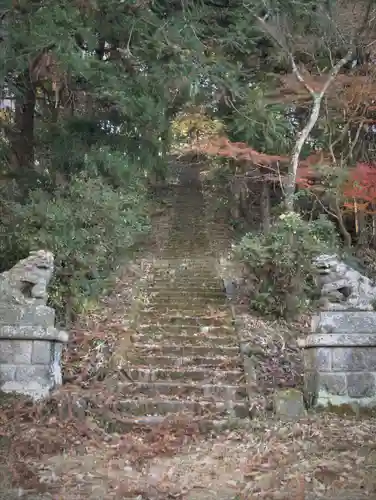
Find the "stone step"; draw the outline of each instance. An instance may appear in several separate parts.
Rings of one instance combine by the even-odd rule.
[[[234,347],[215,345],[217,346],[209,345],[210,346],[204,345],[176,345],[170,344],[168,345],[152,343],[154,344],[143,344],[138,342],[133,345],[137,350],[137,357],[141,354],[147,355],[168,356],[184,357],[195,356],[226,356],[233,357],[238,355],[239,351],[238,347]]]
[[[154,300],[149,300],[146,296],[139,313],[159,311],[166,308],[170,311],[172,315],[181,316],[186,316],[190,315],[195,316],[200,315],[204,316],[215,313],[219,313],[225,316],[225,313],[231,314],[231,310],[228,302],[224,297],[222,301],[208,302],[203,300],[190,304],[188,298],[183,302],[176,305],[167,301],[154,303]],[[184,311],[180,310],[184,305]]]
[[[191,401],[187,400],[183,401],[166,399],[150,399],[146,398],[137,400],[131,399],[122,400],[118,402],[118,406],[119,410],[127,414],[134,415],[164,415],[174,413],[181,413],[187,411],[195,415],[204,415],[210,413],[210,415],[221,415],[225,416],[231,414],[239,418],[246,418],[250,415],[247,402],[233,402]]]
[[[199,304],[203,303],[212,304],[225,304],[226,300],[226,295],[225,290],[217,292],[216,294],[207,294],[203,293],[201,294],[187,293],[185,289],[178,289],[168,292],[163,291],[162,293],[148,289],[143,292],[149,301],[150,302],[157,303],[176,302],[181,303],[190,302],[194,304]]]
[[[180,279],[171,280],[166,280],[158,279],[148,283],[148,290],[159,291],[164,290],[167,292],[171,291],[176,293],[181,292],[193,293],[195,291],[211,293],[224,293],[223,281],[219,282],[206,282],[201,280],[197,280],[191,281],[186,278],[182,278]]]
[[[225,297],[225,292],[221,290],[211,291],[206,291],[205,289],[189,290],[184,289],[180,290],[171,290],[161,289],[157,290],[150,288],[145,291],[147,295],[151,300],[162,299],[166,300],[185,299],[189,298],[191,300],[217,300],[222,301]]]
[[[188,278],[184,277],[180,280],[172,279],[172,276],[168,277],[152,276],[154,277],[149,276],[147,283],[149,288],[155,290],[164,290],[168,291],[173,290],[176,282],[183,285],[181,289],[186,292],[194,292],[196,291],[200,293],[205,292],[211,293],[223,289],[223,280],[219,277],[212,277],[204,279],[196,277],[192,279],[192,276]]]
[[[177,258],[165,259],[162,258],[153,260],[152,263],[154,268],[164,268],[184,266],[207,266],[211,267],[216,264],[217,260],[213,258],[211,259],[206,257],[204,258],[189,258],[175,257]]]
[[[204,356],[188,356],[184,357],[156,355],[146,355],[135,353],[129,354],[129,360],[134,367],[135,364],[146,367],[150,366],[157,367],[186,367],[190,366],[192,367],[196,366],[207,367],[223,367],[231,369],[238,368],[240,365],[240,359],[234,356],[230,358],[221,356],[212,356],[208,355]]]
[[[213,288],[221,286],[222,281],[220,277],[213,275],[213,273],[195,273],[192,272],[184,274],[168,274],[164,273],[158,274],[154,274],[149,278],[149,282],[157,285],[173,283],[178,283],[187,286],[192,287],[196,286],[200,288],[205,287]]]
[[[217,370],[193,367],[175,368],[176,369],[168,368],[131,367],[129,373],[133,380],[139,382],[172,381],[186,381],[211,383],[236,384],[243,378],[243,371],[239,369],[231,370]]]
[[[244,401],[247,396],[247,390],[245,385],[226,385],[212,384],[182,383],[165,382],[147,383],[138,382],[136,383],[123,383],[117,386],[117,393],[128,397],[141,394],[150,398],[161,396],[168,396],[172,399],[178,398],[219,400]]]
[[[169,311],[179,312],[182,313],[189,310],[195,317],[199,312],[205,315],[205,311],[210,313],[213,310],[228,311],[228,304],[223,300],[209,301],[204,299],[198,300],[192,300],[187,297],[182,297],[181,299],[169,300],[157,300],[153,299],[144,304],[144,309],[148,310]]]
[[[156,426],[160,426],[166,423],[174,421],[174,418],[181,416],[189,422],[197,426],[200,433],[205,433],[217,429],[223,428],[227,424],[228,419],[196,418],[198,416],[188,412],[181,413],[183,414],[161,415],[155,415],[132,417],[123,417],[120,421],[115,423],[114,429],[111,429],[112,426],[107,425],[108,432],[124,433],[134,431],[149,432],[153,430]]]
[[[187,316],[176,314],[178,311],[172,311],[168,313],[163,313],[155,311],[144,311],[140,311],[140,319],[139,323],[142,325],[151,323],[157,326],[173,324],[183,326],[195,325],[198,326],[220,326],[224,325],[228,326],[232,326],[232,318],[229,314],[225,317],[217,316],[215,317],[207,315],[185,315]]]
[[[217,276],[216,275],[216,265],[213,261],[212,263],[204,263],[196,265],[194,264],[173,264],[169,266],[153,266],[153,275],[158,273],[162,274],[166,273],[187,274],[193,273],[194,274],[201,272],[204,274],[208,274],[213,277]]]
[[[163,334],[154,334],[151,333],[143,335],[139,333],[136,338],[139,344],[156,343],[170,345],[172,344],[177,345],[206,345],[209,349],[213,346],[232,346],[236,347],[238,343],[237,337],[229,335],[229,334],[221,336],[213,336],[200,334],[194,335],[177,335],[161,333]]]
[[[229,311],[228,303],[224,301],[227,299],[211,301],[203,299],[199,300],[193,300],[187,297],[183,297],[179,299],[175,298],[174,300],[152,299],[149,301],[145,301],[144,306],[144,310],[153,311],[153,310],[166,312],[171,311],[175,313],[179,312],[180,314],[184,313],[186,315],[191,314],[196,317],[198,313],[204,315],[211,312],[211,310]]]
[[[139,315],[145,315],[157,317],[157,320],[161,315],[165,316],[165,315],[181,317],[194,317],[192,318],[221,315],[225,318],[225,317],[230,315],[230,310],[228,304],[222,304],[214,303],[210,304],[204,303],[191,304],[187,302],[185,303],[175,304],[167,302],[165,304],[161,303],[157,304],[151,303],[147,304],[143,304],[143,309],[140,309]]]
[[[157,266],[153,265],[153,275],[160,274],[181,274],[179,273],[186,274],[191,274],[189,273],[197,274],[201,272],[203,274],[207,274],[211,276],[211,277],[215,276],[216,272],[215,264],[209,264],[205,263],[196,265],[197,264],[172,264],[168,266]]]
[[[185,326],[173,324],[160,325],[156,324],[151,325],[149,324],[142,324],[138,325],[137,330],[140,333],[147,335],[147,334],[170,335],[195,335],[199,336],[203,335],[223,337],[234,336],[234,327],[231,325],[221,325],[217,326],[213,325],[185,325]]]
[[[220,278],[213,269],[201,269],[193,268],[189,270],[178,270],[174,269],[158,270],[153,270],[152,275],[153,277],[153,281],[164,280],[179,279],[186,279],[188,282],[205,281],[209,283],[218,283],[220,280]]]
[[[156,304],[164,304],[168,303],[175,304],[186,304],[188,303],[194,305],[216,305],[214,304],[222,305],[226,305],[226,296],[223,292],[216,295],[211,296],[202,294],[201,296],[192,294],[177,290],[173,294],[161,293],[151,293],[146,290],[146,295],[148,299],[149,303]]]
[[[194,283],[184,282],[180,287],[175,285],[174,282],[169,281],[168,283],[162,282],[149,282],[147,286],[147,292],[169,294],[173,295],[181,293],[185,295],[202,296],[207,296],[218,295],[222,296],[224,293],[224,289],[223,282],[219,282],[211,285],[211,286]]]

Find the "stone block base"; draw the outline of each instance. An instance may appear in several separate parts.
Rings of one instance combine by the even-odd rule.
[[[0,391],[5,392],[14,392],[32,397],[35,401],[48,396],[49,392],[62,383],[62,379],[60,362],[62,349],[62,343],[56,340],[39,340],[40,336],[38,331],[38,340],[14,338],[0,338]]]
[[[362,407],[376,407],[376,334],[367,333],[363,334],[354,333],[350,334],[312,334],[305,339],[304,346],[304,357],[305,371],[304,375],[305,391],[305,397],[310,406],[317,407],[348,405],[356,405]]]

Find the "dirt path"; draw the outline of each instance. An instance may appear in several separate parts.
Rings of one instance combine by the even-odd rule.
[[[142,499],[221,500],[257,499],[290,500],[352,498],[350,499],[376,498],[376,447],[374,441],[376,420],[364,420],[360,422],[328,416],[317,417],[294,423],[257,420],[239,428],[223,430],[215,436],[199,437],[184,446],[170,456],[165,456],[162,449],[159,455],[149,460],[137,460],[134,452],[127,451],[127,440],[129,436],[124,435],[118,443],[89,450],[84,454],[53,457],[46,460],[40,471],[43,481],[63,482],[64,486],[61,493],[65,499],[82,498],[93,499],[117,498]],[[166,430],[160,442],[172,439],[172,435]]]

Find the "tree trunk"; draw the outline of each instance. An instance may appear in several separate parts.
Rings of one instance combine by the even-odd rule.
[[[344,244],[346,248],[350,248],[352,245],[352,239],[350,234],[347,230],[344,222],[338,198],[336,198],[334,204],[334,209],[333,211],[336,215],[337,221],[338,219],[339,228],[344,240]]]
[[[345,57],[343,58],[334,66],[320,92],[315,92],[308,84],[300,73],[292,55],[290,55],[293,72],[298,80],[306,89],[310,93],[312,100],[312,108],[307,123],[298,134],[293,150],[285,184],[285,207],[287,212],[294,212],[294,198],[298,169],[300,161],[300,154],[312,130],[316,124],[319,118],[321,105],[324,96],[329,87],[336,77],[341,69],[350,59],[353,51],[349,50]]]
[[[34,120],[36,100],[35,87],[31,84],[29,76],[25,75],[23,82],[26,87],[21,95],[16,96],[15,105],[14,126],[11,135],[12,161],[12,169],[17,176],[23,177],[35,171],[34,152]]]
[[[270,201],[270,184],[265,180],[262,184],[261,197],[260,204],[261,210],[262,226],[264,234],[270,231],[271,224]]]
[[[376,219],[375,210],[375,206],[372,202],[371,207],[372,219],[372,235],[370,244],[374,249],[376,246]]]
[[[360,211],[358,210],[356,215],[357,219],[357,245],[360,246],[364,246],[368,245],[367,223],[367,216],[363,210]]]

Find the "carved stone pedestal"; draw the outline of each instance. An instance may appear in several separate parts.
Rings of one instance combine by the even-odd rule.
[[[313,318],[312,325],[313,333],[304,340],[304,357],[305,371],[304,375],[305,387],[305,398],[313,406],[320,407],[347,405],[361,407],[376,407],[376,313],[368,311],[326,311]]]
[[[41,251],[32,254],[26,259],[20,262],[9,271],[0,275],[0,391],[7,392],[14,392],[30,396],[36,400],[48,396],[49,392],[62,383],[60,359],[63,343],[68,342],[68,334],[55,328],[55,311],[46,305],[47,299],[47,285],[52,276],[53,268],[53,255],[48,252]]]

